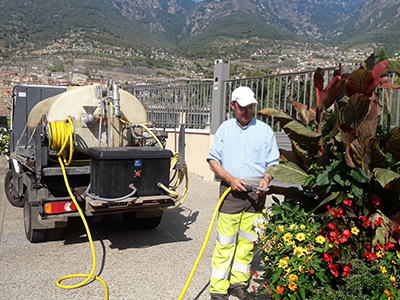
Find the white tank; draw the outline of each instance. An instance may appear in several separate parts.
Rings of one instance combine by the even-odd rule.
[[[69,117],[73,119],[75,132],[74,149],[85,153],[89,147],[97,147],[99,134],[99,119],[101,108],[101,100],[97,99],[96,90],[95,86],[91,85],[83,87],[71,87],[65,92],[42,101],[33,107],[29,115],[28,122],[28,129],[31,134],[39,122],[44,122],[46,116],[48,122],[65,121]],[[120,102],[121,118],[126,121],[133,124],[147,123],[147,115],[143,106],[137,98],[124,90],[120,90]],[[120,146],[120,134],[124,124],[117,118],[111,116],[111,147],[116,147]],[[103,115],[101,138],[101,147],[107,146],[107,125],[108,119],[106,114]],[[96,121],[88,127],[84,127],[81,121],[82,115],[95,115]],[[131,142],[132,138],[129,130],[124,130],[122,144],[126,146]]]

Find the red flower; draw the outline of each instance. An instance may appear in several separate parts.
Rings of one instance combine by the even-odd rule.
[[[328,225],[331,230],[334,230],[336,228],[334,224],[330,223],[328,224],[330,225]]]
[[[326,260],[324,261],[328,262],[332,261],[332,255],[331,257],[328,253],[324,253],[324,258],[321,258],[321,260]]]
[[[336,265],[332,262],[328,263],[328,266],[334,276],[337,277],[339,276],[338,269],[338,265]]]
[[[351,269],[351,265],[347,263],[343,268],[343,271],[342,276],[344,277],[348,275],[349,275],[349,273]]]
[[[338,209],[337,215],[335,215],[339,218],[343,216],[343,210],[340,206]]]
[[[343,202],[345,205],[350,206],[351,206],[352,202],[352,200],[345,199]]]
[[[364,257],[367,257],[369,261],[371,261],[377,258],[377,255],[376,254],[371,252],[365,251]]]
[[[346,237],[341,237],[339,240],[340,243],[344,243],[349,239]]]
[[[364,227],[369,227],[370,225],[370,220],[366,220],[363,224]]]
[[[348,238],[349,237],[353,234],[347,229],[345,229],[344,231],[343,229],[342,235]]]
[[[380,202],[381,198],[380,200],[380,197],[376,196],[372,196],[373,199],[372,202],[373,205],[377,205],[378,206]]]
[[[378,221],[377,219],[374,223],[376,227],[380,225],[384,220],[380,217],[379,216]]]
[[[310,273],[313,274],[314,274],[315,270],[314,269],[310,269]]]
[[[333,231],[332,230],[329,234],[330,238],[329,236],[330,241],[336,244],[339,244],[339,234],[337,230]]]
[[[361,216],[358,218],[361,218],[364,222],[366,220],[366,216]]]
[[[388,251],[394,248],[394,244],[389,242],[384,248],[385,251]]]

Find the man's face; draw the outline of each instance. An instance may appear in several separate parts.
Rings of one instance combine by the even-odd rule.
[[[253,104],[247,105],[249,106],[242,107],[235,101],[230,102],[231,108],[235,113],[235,115],[239,123],[242,127],[246,126],[252,119],[254,109],[254,105]]]

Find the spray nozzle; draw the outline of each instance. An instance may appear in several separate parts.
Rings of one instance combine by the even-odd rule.
[[[249,185],[243,185],[243,187],[247,190],[245,191],[250,192],[254,191],[255,192],[260,191],[265,192],[269,190],[269,188],[262,188],[257,186]]]

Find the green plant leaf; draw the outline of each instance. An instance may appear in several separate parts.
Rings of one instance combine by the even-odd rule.
[[[272,108],[265,108],[257,113],[257,115],[267,117],[273,117],[280,122],[283,126],[292,121],[293,121],[293,118],[281,110],[276,109]]]
[[[333,200],[334,200],[339,196],[340,192],[336,192],[332,194],[326,198],[318,204],[317,208],[322,206]]]
[[[333,179],[339,184],[339,185],[344,186],[344,180],[342,180],[340,174],[335,174]]]
[[[388,133],[388,140],[385,149],[385,153],[391,153],[394,159],[399,160],[400,160],[400,126],[399,126],[395,128]]]
[[[308,176],[308,174],[297,166],[295,163],[289,161],[277,165],[270,169],[268,171],[269,174],[278,179],[285,182],[293,182],[297,184],[302,185],[304,184]]]
[[[318,174],[315,185],[319,186],[328,185],[332,180],[334,176],[334,172],[327,168],[328,169],[324,170],[321,174]]]
[[[299,293],[300,299],[305,300],[306,298],[306,294],[304,289],[300,288],[298,291]]]
[[[354,184],[352,183],[351,185],[351,189],[354,195],[358,197],[361,197],[363,195],[364,191],[363,189],[358,187]]]
[[[375,168],[373,171],[377,181],[381,184],[382,187],[384,187],[390,182],[396,179],[400,178],[400,174],[396,172],[387,169],[379,168]]]
[[[350,173],[351,177],[355,179],[357,181],[361,183],[367,183],[369,180],[368,176],[367,176],[363,170],[359,168],[354,168],[356,169],[352,169]]]
[[[308,128],[296,121],[291,121],[284,126],[283,129],[290,139],[295,141],[300,144],[318,143],[316,142],[318,142],[322,135]]]

